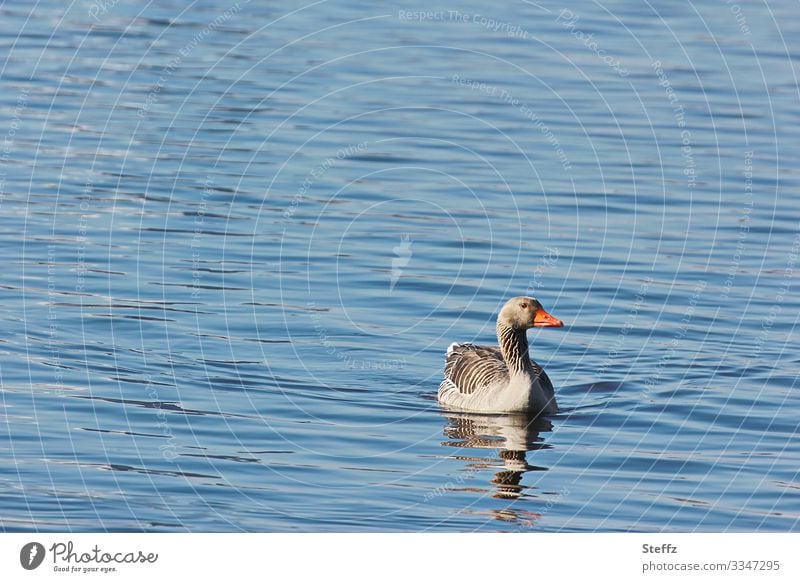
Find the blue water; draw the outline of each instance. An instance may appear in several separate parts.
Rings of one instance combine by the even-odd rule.
[[[256,2],[84,2],[62,6],[3,3],[0,182],[1,315],[0,358],[0,531],[796,531],[800,528],[798,298],[800,111],[796,49],[788,42],[800,32],[796,3],[584,3],[565,12],[557,2],[515,2],[500,10],[479,2],[370,8],[347,2],[263,7]],[[441,410],[435,400],[446,346],[453,341],[493,342],[495,314],[507,297],[534,294],[566,327],[531,331],[532,354],[555,383],[562,412],[550,418],[457,415]]]

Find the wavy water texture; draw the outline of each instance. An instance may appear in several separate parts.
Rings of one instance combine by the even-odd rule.
[[[568,10],[556,3],[512,2],[498,9],[471,0],[449,6],[359,7],[351,3],[320,2],[306,6],[206,0],[187,3],[77,2],[62,6],[3,3],[0,182],[0,250],[6,262],[0,288],[0,531],[796,531],[800,528],[797,369],[797,259],[800,246],[797,54],[788,44],[800,27],[796,4],[695,2],[681,8],[651,3],[586,3]],[[441,411],[435,401],[446,348],[454,340],[493,344],[495,314],[507,297],[534,294],[566,327],[530,331],[532,354],[555,383],[562,411],[549,419],[456,415]]]

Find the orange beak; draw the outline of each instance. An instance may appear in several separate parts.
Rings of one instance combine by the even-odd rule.
[[[563,322],[560,320],[554,317],[541,308],[535,312],[533,327],[563,327]]]

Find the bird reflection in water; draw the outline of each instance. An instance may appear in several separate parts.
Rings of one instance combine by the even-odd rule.
[[[501,467],[491,480],[493,487],[493,497],[505,499],[517,499],[523,495],[525,486],[521,485],[522,477],[526,472],[547,470],[548,468],[529,464],[527,460],[527,452],[551,447],[540,438],[540,433],[552,432],[552,423],[544,418],[537,418],[522,414],[499,414],[495,415],[447,412],[443,414],[448,422],[443,434],[449,439],[441,445],[469,449],[486,449],[494,451],[494,455],[490,457],[480,457],[461,455],[455,457],[468,462],[467,471],[473,471]]]

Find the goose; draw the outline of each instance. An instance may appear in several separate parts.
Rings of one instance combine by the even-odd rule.
[[[539,301],[531,297],[519,296],[507,301],[498,315],[496,328],[499,346],[480,346],[469,343],[449,345],[445,359],[444,378],[438,390],[438,401],[445,407],[464,411],[487,412],[526,412],[532,414],[552,414],[558,411],[552,383],[542,368],[530,359],[528,349],[527,330],[534,327],[563,327],[563,322],[546,312]]]

